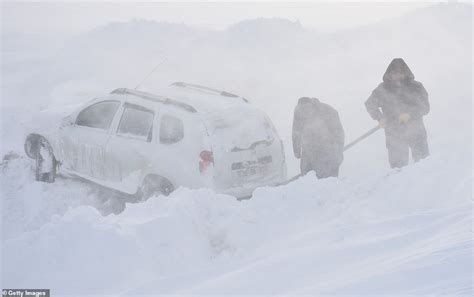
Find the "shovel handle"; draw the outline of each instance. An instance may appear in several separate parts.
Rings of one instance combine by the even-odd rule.
[[[381,129],[381,126],[378,125],[365,133],[351,142],[345,146],[343,150],[345,151],[361,141],[374,133],[380,129]]]

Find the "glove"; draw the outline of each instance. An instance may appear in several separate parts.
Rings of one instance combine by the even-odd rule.
[[[378,126],[381,128],[385,128],[386,122],[387,121],[383,118],[381,118],[378,122]]]
[[[405,124],[410,120],[411,116],[407,113],[403,113],[399,115],[399,123],[401,123]]]

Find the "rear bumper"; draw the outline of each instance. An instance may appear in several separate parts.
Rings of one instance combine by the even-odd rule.
[[[285,181],[286,177],[286,172],[282,172],[278,174],[257,182],[243,184],[243,185],[236,186],[223,189],[215,189],[219,193],[230,195],[238,198],[246,198],[251,196],[255,189],[260,187],[271,186],[275,186],[279,184],[284,181]]]

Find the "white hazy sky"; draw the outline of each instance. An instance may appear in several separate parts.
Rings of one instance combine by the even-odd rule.
[[[23,33],[27,34],[48,33],[79,33],[113,21],[125,21],[136,18],[159,21],[182,23],[201,26],[216,29],[222,29],[231,24],[246,19],[261,17],[277,17],[300,21],[303,26],[323,31],[329,31],[362,25],[398,16],[434,3],[432,2],[361,2],[351,1],[341,2],[337,1],[327,2],[221,2],[217,3],[207,2],[85,2],[22,2],[2,1],[2,29],[4,33]]]

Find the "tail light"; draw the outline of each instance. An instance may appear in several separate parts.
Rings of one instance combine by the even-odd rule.
[[[209,166],[214,163],[213,153],[210,151],[203,151],[200,153],[199,168],[200,173],[204,173]]]

